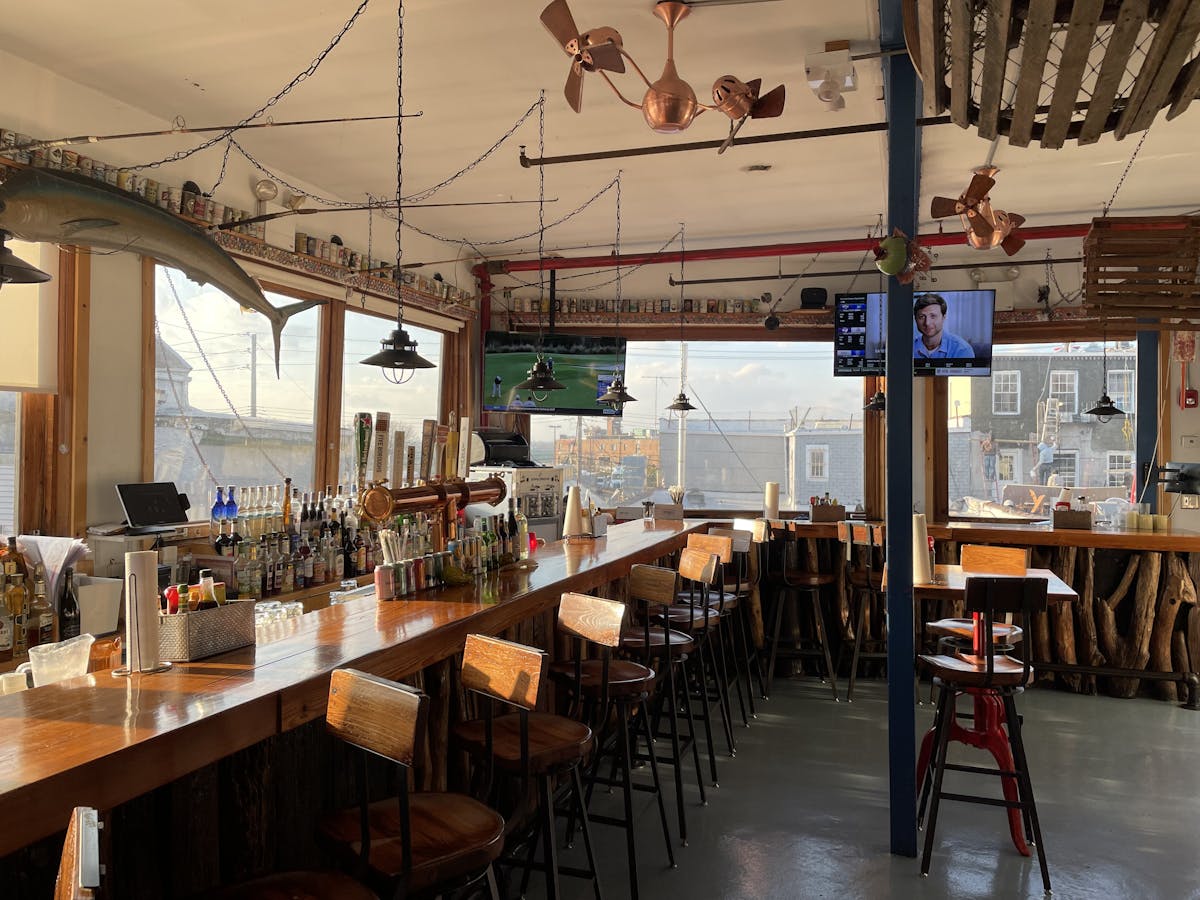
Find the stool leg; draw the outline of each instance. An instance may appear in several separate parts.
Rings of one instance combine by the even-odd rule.
[[[933,768],[935,747],[940,733],[939,728],[943,725],[942,716],[945,708],[940,704],[935,710],[934,723],[923,737],[918,757],[917,773],[920,796],[917,819],[918,829],[923,828],[925,811],[933,780]]]
[[[668,820],[658,766],[658,763],[653,744],[653,735],[650,730],[648,707],[644,697],[639,703],[639,708],[635,715],[635,728],[634,741],[636,746],[638,729],[637,722],[639,717],[646,741],[652,777],[669,863],[672,868],[676,868],[673,845],[669,830]]]
[[[678,704],[675,677],[675,660],[672,656],[668,644],[664,661],[666,679],[664,685],[659,685],[660,692],[658,708],[660,711],[664,694],[670,706],[668,722],[671,742],[675,786],[677,819],[682,846],[688,845],[683,782],[683,764],[679,736],[677,708]],[[653,735],[654,729],[650,728],[649,735]],[[666,638],[670,641],[669,630]],[[652,757],[654,752],[651,746]]]
[[[848,702],[852,702],[858,667],[860,651],[864,639],[863,634],[865,625],[867,604],[871,598],[869,593],[858,592],[859,604],[853,651],[852,655],[847,698]]]
[[[1016,709],[1014,696],[1005,693],[1004,700],[1008,728],[1011,735],[1015,735],[1013,743],[1016,754],[1016,765],[1019,779],[1022,784],[1033,829],[1034,840],[1043,882],[1044,890],[1047,894],[1051,893],[1051,885],[1037,810],[1033,792],[1023,740],[1021,721]]]
[[[824,623],[824,618],[821,606],[819,589],[811,589],[810,593],[812,597],[812,601],[816,632],[821,645],[829,676],[832,691],[835,702],[839,699],[836,682],[836,673],[832,665],[827,634]]]
[[[489,865],[485,874],[488,891],[489,900],[500,900],[500,895],[493,866]]]
[[[749,722],[746,705],[743,696],[740,675],[740,668],[737,664],[737,650],[735,638],[735,621],[737,617],[735,612],[725,618],[718,632],[725,632],[724,639],[720,641],[723,677],[728,685],[729,674],[732,670],[732,683],[738,699],[741,718],[744,727],[749,727]],[[730,656],[733,662],[731,667],[729,660]]]
[[[944,725],[939,729],[932,793],[932,798],[920,872],[923,876],[928,874],[942,789],[950,731],[949,724],[953,717],[953,709],[948,706],[952,701],[953,693],[952,689],[944,688],[940,694],[938,702],[942,710],[940,718]]]
[[[736,745],[732,727],[732,714],[728,694],[728,686],[723,663],[723,653],[718,652],[722,644],[719,625],[715,634],[711,631],[706,634],[703,642],[708,651],[713,683],[716,691],[716,699],[721,716],[723,729],[727,740],[727,748],[730,756],[736,755]],[[707,686],[703,689],[707,694]]]
[[[632,766],[629,725],[629,705],[625,700],[616,701],[616,711],[619,721],[617,738],[620,745],[620,757],[622,774],[621,783],[624,806],[624,821],[629,869],[630,893],[631,900],[639,900],[639,885],[636,855],[637,843],[634,820],[631,778]]]
[[[746,643],[747,656],[749,671],[752,671],[757,681],[760,699],[767,700],[767,689],[761,661],[761,655],[758,648],[754,647],[753,642],[750,636],[753,632],[752,625],[752,615],[748,599],[743,606],[744,622],[744,632]]]
[[[777,594],[774,615],[774,624],[771,641],[767,672],[767,687],[768,695],[775,677],[777,651],[781,634],[783,606],[787,592],[782,588]]]
[[[707,680],[705,672],[704,655],[702,651],[701,638],[697,643],[693,668],[699,687],[702,702],[700,708],[702,723],[704,727],[707,750],[712,778],[713,787],[719,787],[719,781],[717,772],[715,748],[713,739],[711,717],[707,693]],[[690,719],[691,696],[686,690]]]
[[[681,691],[684,712],[688,725],[688,741],[690,745],[697,778],[697,784],[702,807],[707,805],[705,781],[702,775],[702,768],[699,751],[699,740],[690,697],[687,684],[686,659],[682,659],[680,663],[680,672],[684,678],[676,690]],[[679,705],[681,697],[677,692],[671,699],[674,704]]]
[[[754,698],[751,664],[752,656],[749,649],[748,628],[747,618],[749,602],[747,597],[744,602],[740,602],[738,607],[733,614],[735,636],[737,641],[736,658],[742,663],[737,668],[739,673],[744,670],[746,681],[746,693],[751,718],[758,718]]]
[[[554,830],[554,799],[549,774],[538,775],[540,793],[541,813],[545,862],[546,868],[546,888],[548,900],[558,900],[562,896],[559,882],[556,840]]]
[[[575,808],[581,822],[581,827],[589,868],[592,873],[592,877],[595,900],[602,900],[602,893],[596,864],[587,812],[584,802],[584,795],[580,770],[580,765],[571,766],[572,793],[575,799]]]

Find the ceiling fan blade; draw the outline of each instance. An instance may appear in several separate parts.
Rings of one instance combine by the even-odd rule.
[[[950,198],[936,196],[932,199],[931,206],[931,216],[934,218],[940,218],[949,217],[958,214],[958,201]]]
[[[978,236],[986,241],[990,241],[995,231],[994,225],[983,216],[974,210],[967,210],[968,221],[972,231]]]
[[[583,77],[582,69],[578,63],[572,63],[564,88],[564,95],[571,108],[577,113],[581,112]]]
[[[1018,214],[1007,213],[1007,215],[1013,231],[1014,231],[1026,221],[1024,217]]]
[[[978,203],[987,197],[990,190],[995,183],[994,179],[982,174],[976,174],[973,178],[963,195],[965,204],[972,205]]]
[[[540,16],[541,22],[564,49],[569,42],[578,39],[580,35],[566,0],[552,0],[543,10]]]
[[[1026,241],[1017,234],[1013,232],[1001,242],[1001,247],[1008,256],[1013,256],[1024,247]]]
[[[758,98],[760,93],[762,78],[756,78],[746,83],[747,88],[749,88],[750,92],[753,97]]]
[[[620,48],[616,43],[610,41],[587,47],[585,52],[590,56],[592,69],[604,70],[619,73],[626,71]]]
[[[762,96],[753,104],[750,115],[755,118],[770,118],[779,116],[783,113],[786,97],[786,89],[784,85],[780,85]],[[760,80],[756,79],[752,87],[757,92],[757,85]]]

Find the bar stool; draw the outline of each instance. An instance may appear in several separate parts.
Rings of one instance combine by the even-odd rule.
[[[920,656],[940,689],[933,727],[937,745],[931,769],[927,772],[919,767],[918,776],[925,776],[918,813],[919,825],[923,819],[926,803],[931,799],[921,866],[922,875],[928,874],[940,802],[945,799],[1002,806],[1010,811],[1010,826],[1018,812],[1024,821],[1027,841],[1036,845],[1044,889],[1049,894],[1051,886],[1023,740],[1021,719],[1015,707],[1015,698],[1030,681],[1033,673],[1026,642],[1021,642],[1021,659],[997,653],[993,642],[982,638],[991,634],[996,613],[1019,614],[1024,625],[1032,615],[1047,610],[1047,581],[1039,578],[970,577],[966,582],[965,609],[982,614],[975,644],[982,644],[983,657],[976,654]],[[943,777],[946,769],[1001,777],[1005,800],[943,791]],[[952,738],[992,750],[1000,767],[995,769],[947,763],[948,745]],[[972,694],[976,703],[976,725],[985,724],[987,733],[968,734],[957,725],[956,702],[960,693]]]
[[[591,813],[591,821],[621,827],[625,829],[631,898],[638,899],[637,842],[632,794],[635,789],[655,793],[670,867],[676,867],[646,701],[655,681],[655,670],[631,660],[612,660],[611,649],[620,646],[625,607],[624,603],[577,593],[563,593],[558,612],[558,627],[572,638],[574,659],[552,663],[550,674],[565,685],[579,716],[599,728],[596,751],[592,756],[585,797],[589,811],[595,785],[620,786],[624,801],[623,818]],[[633,758],[638,740],[644,737],[652,778],[650,785],[633,782]],[[598,772],[605,755],[612,755],[614,775],[605,779]],[[599,647],[600,659],[584,659],[585,644]],[[573,835],[568,825],[568,841]]]
[[[536,781],[539,822],[531,839],[525,860],[514,856],[515,846],[498,863],[524,869],[522,893],[527,889],[530,871],[541,870],[546,877],[546,895],[551,900],[562,897],[559,874],[590,879],[596,899],[602,900],[580,772],[581,765],[594,746],[593,732],[587,725],[564,716],[535,711],[548,657],[545,651],[477,634],[467,636],[462,661],[462,686],[481,701],[484,717],[456,725],[452,730],[453,745],[484,765],[486,794],[490,793],[496,771],[524,782]],[[555,827],[554,781],[561,775],[567,775],[574,807],[572,813],[580,818],[589,868],[562,867],[558,861]],[[493,707],[496,701],[516,708],[517,712],[496,716]],[[534,862],[539,841],[544,844],[543,862]]]
[[[685,662],[695,651],[695,642],[689,634],[651,623],[675,602],[678,577],[674,570],[646,565],[633,565],[628,576],[628,595],[640,624],[631,624],[622,631],[620,649],[631,656],[640,657],[643,666],[655,668],[659,672],[653,718],[653,734],[661,735],[659,728],[664,711],[667,715],[671,748],[670,757],[657,756],[658,762],[669,762],[674,769],[678,826],[682,845],[688,846],[688,837],[684,799],[683,768],[684,744],[690,744],[702,806],[707,804],[694,717],[687,691]],[[678,717],[680,706],[685,712],[689,733],[681,740]]]
[[[774,624],[768,661],[767,680],[768,691],[773,683],[782,632],[784,603],[790,599],[794,601],[798,619],[800,610],[799,593],[809,593],[814,624],[814,647],[802,647],[803,639],[799,641],[796,647],[783,653],[784,657],[823,657],[835,702],[839,699],[836,682],[836,674],[832,663],[820,595],[821,588],[836,583],[836,577],[832,572],[810,571],[800,571],[789,573],[788,552],[795,544],[784,544],[782,548],[781,573],[781,589],[778,593],[774,613]]]
[[[464,794],[409,791],[408,780],[411,771],[420,784],[421,751],[425,738],[428,698],[413,688],[353,669],[336,669],[332,674],[326,723],[329,733],[361,751],[358,757],[360,805],[324,817],[319,832],[356,876],[386,897],[431,896],[486,880],[491,900],[499,898],[492,865],[503,849],[505,820],[489,807]],[[367,787],[367,760],[372,755],[391,761],[399,767],[399,797],[371,803]],[[302,881],[300,894],[280,894],[281,897],[310,896]],[[261,896],[245,892],[234,896]]]
[[[850,616],[853,623],[853,644],[847,695],[847,701],[852,703],[860,659],[887,659],[886,650],[861,652],[869,627],[868,612],[874,609],[882,611],[886,604],[883,593],[883,568],[875,569],[874,560],[876,548],[882,553],[885,547],[884,526],[843,521],[838,523],[838,537],[844,550],[843,575],[849,595]],[[837,668],[841,669],[841,657],[847,647],[844,642],[840,648]],[[855,564],[856,555],[864,561],[862,567]],[[879,640],[886,642],[886,635],[881,634]],[[886,617],[878,617],[886,623]]]
[[[760,697],[766,697],[765,682],[758,653],[754,650],[750,636],[751,629],[750,614],[750,592],[758,583],[752,583],[749,561],[751,551],[754,546],[754,536],[752,531],[738,528],[711,528],[707,534],[717,537],[727,538],[731,541],[732,564],[726,568],[723,589],[727,597],[733,597],[732,632],[730,637],[731,651],[734,655],[738,678],[744,674],[747,703],[751,718],[758,718],[754,700],[754,678],[757,677]]]

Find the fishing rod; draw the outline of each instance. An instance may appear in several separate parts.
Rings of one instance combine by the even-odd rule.
[[[369,121],[394,120],[396,115],[381,115],[301,120],[278,122],[270,121],[262,123],[191,128],[179,124],[171,129],[101,135],[78,135],[49,140],[33,141],[0,149],[0,153],[8,154],[15,152],[61,147],[79,144],[184,134],[199,134],[239,130],[332,124],[343,124]],[[421,117],[423,110],[414,113],[404,114],[404,118]]]
[[[324,208],[304,208],[274,212],[209,226],[214,230],[232,229],[251,224],[297,215],[310,215],[351,211],[363,211],[385,209],[394,209],[398,206],[394,201],[374,204]],[[510,200],[436,203],[428,204],[401,204],[400,209],[416,209],[478,206],[531,204],[540,202],[551,203],[557,202],[557,198],[544,200]]]

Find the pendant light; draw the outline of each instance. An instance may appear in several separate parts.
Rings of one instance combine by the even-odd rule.
[[[667,408],[672,411],[683,412],[693,411],[697,408],[692,405],[685,391],[684,381],[685,377],[683,353],[684,331],[684,288],[685,258],[685,224],[681,222],[680,237],[680,292],[679,303],[680,325],[680,391],[673,401]]]
[[[1096,416],[1099,423],[1106,424],[1114,417],[1125,416],[1124,412],[1114,404],[1107,392],[1107,350],[1106,327],[1103,336],[1102,379],[1102,393],[1096,405],[1083,414]]]
[[[621,172],[619,169],[616,180],[616,233],[614,245],[614,258],[616,262],[616,314],[615,329],[618,346],[620,341],[620,317],[623,301],[621,271],[619,262],[620,254],[621,197]],[[626,391],[624,378],[619,368],[615,368],[613,377],[607,390],[597,400],[618,413],[622,412],[625,403],[637,401]]]
[[[5,241],[11,236],[8,232],[0,230],[0,286],[11,283],[43,283],[51,280],[51,275],[20,259],[9,249],[5,245]]]
[[[538,230],[538,264],[539,286],[538,323],[538,346],[534,364],[527,372],[527,379],[516,385],[516,390],[529,390],[537,402],[542,402],[547,399],[549,391],[566,389],[564,385],[554,378],[552,363],[543,357],[543,337],[541,311],[545,304],[544,263],[544,167],[539,167]],[[541,90],[539,102],[539,156],[544,154],[545,91]],[[557,302],[552,295],[550,303]]]
[[[381,350],[361,361],[362,364],[380,367],[386,380],[397,385],[409,382],[417,369],[435,368],[434,364],[417,353],[417,344],[404,329],[403,314],[402,239],[403,220],[402,191],[403,177],[402,162],[403,90],[402,85],[404,18],[403,0],[397,7],[397,57],[396,74],[397,96],[396,137],[396,263],[393,273],[396,288],[397,316],[396,327],[381,343]]]

